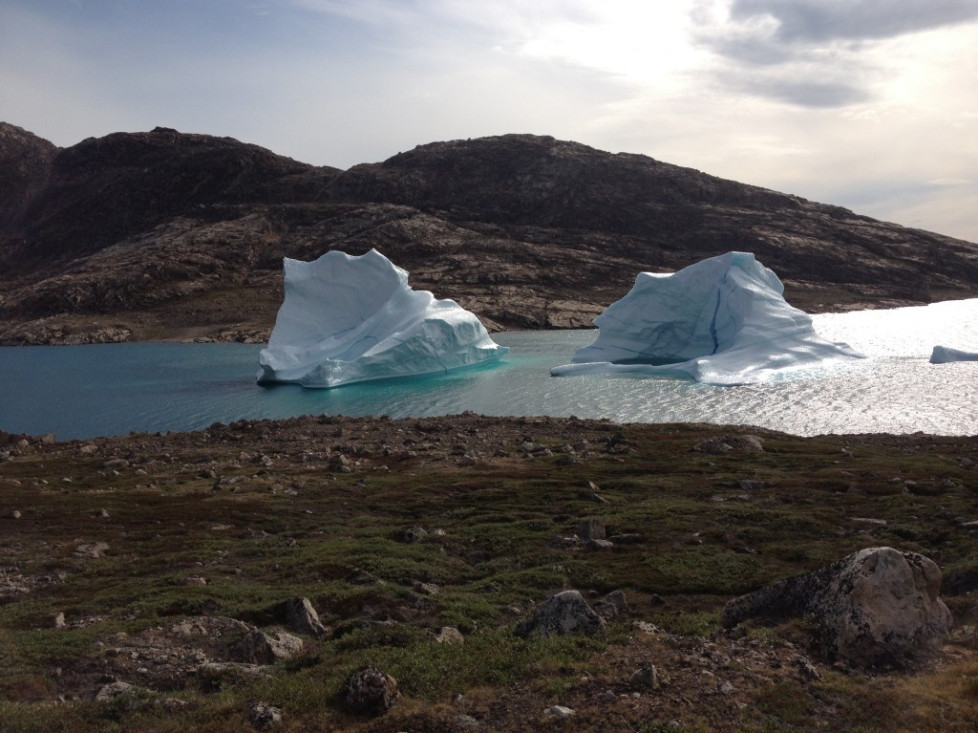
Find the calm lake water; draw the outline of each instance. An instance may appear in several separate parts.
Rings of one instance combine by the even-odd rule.
[[[935,365],[927,363],[934,344],[978,352],[978,298],[921,307],[814,316],[816,331],[829,340],[845,341],[871,358],[834,368],[793,374],[782,381],[760,385],[717,387],[677,380],[596,377],[550,378],[549,368],[569,362],[574,350],[593,341],[597,331],[528,331],[497,334],[493,338],[512,349],[506,360],[497,365],[433,377],[390,380],[329,390],[307,390],[296,386],[260,387],[254,383],[260,346],[216,344],[127,344],[60,347],[0,347],[0,429],[14,433],[55,434],[60,440],[104,435],[201,429],[215,422],[326,413],[350,415],[385,414],[393,417],[436,416],[469,410],[486,415],[539,415],[607,418],[620,422],[700,422],[756,425],[796,434],[879,432],[978,435],[978,361]]]

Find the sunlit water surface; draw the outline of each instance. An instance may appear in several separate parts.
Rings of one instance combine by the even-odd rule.
[[[927,362],[934,344],[978,352],[978,298],[911,308],[814,316],[816,331],[829,340],[845,341],[870,358],[842,366],[790,374],[778,382],[738,387],[714,387],[681,380],[594,376],[551,378],[550,367],[570,362],[574,350],[593,341],[596,331],[531,331],[496,334],[495,339],[512,350],[502,364],[431,377],[390,380],[329,390],[308,390],[293,386],[259,387],[254,382],[260,346],[209,344],[129,344],[62,347],[0,347],[0,429],[15,433],[56,434],[60,440],[145,431],[191,430],[244,418],[279,418],[305,414],[386,415],[397,417],[446,415],[468,410],[487,415],[539,415],[607,418],[620,422],[700,422],[756,425],[796,434],[879,432],[978,435],[978,361],[936,365]]]

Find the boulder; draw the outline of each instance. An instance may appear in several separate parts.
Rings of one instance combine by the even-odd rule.
[[[699,441],[694,447],[694,451],[715,455],[730,452],[764,452],[763,439],[756,435],[750,434],[715,436]]]
[[[281,724],[282,720],[282,711],[278,708],[266,704],[262,702],[256,702],[249,707],[249,721],[256,730],[269,730]]]
[[[724,608],[722,618],[724,626],[731,627],[748,618],[759,617],[774,621],[805,615],[813,621],[816,647],[830,661],[838,660],[859,667],[895,666],[903,667],[938,650],[948,634],[952,621],[950,612],[939,596],[942,573],[933,561],[921,554],[885,547],[863,549],[830,566],[805,574],[782,580],[765,588],[729,601]]]
[[[464,636],[456,627],[446,626],[441,628],[439,632],[435,636],[435,641],[441,644],[460,644],[464,643]]]
[[[649,689],[657,689],[660,684],[659,676],[657,668],[652,664],[644,661],[629,678],[629,684],[634,687]]]
[[[379,714],[388,710],[399,697],[399,693],[396,679],[378,668],[366,667],[354,673],[347,682],[344,698],[346,704],[353,712],[372,714]]]
[[[73,553],[75,557],[90,559],[98,559],[103,557],[110,547],[106,542],[92,542],[82,544],[76,547]]]
[[[102,685],[93,697],[96,702],[107,702],[123,694],[128,693],[135,689],[130,683],[119,680]]]
[[[576,532],[579,537],[584,540],[604,540],[606,537],[606,528],[605,524],[602,520],[590,518],[580,522]]]
[[[425,529],[419,526],[413,526],[399,533],[401,541],[411,544],[419,542],[427,537],[428,533]]]
[[[315,609],[307,598],[297,597],[285,602],[284,607],[285,621],[289,628],[300,633],[306,633],[318,637],[327,635],[327,630],[321,622]]]
[[[616,590],[609,593],[594,604],[595,611],[608,622],[628,613],[629,607],[624,592],[620,590]]]
[[[277,661],[289,659],[302,651],[303,644],[301,639],[291,634],[284,632],[274,632],[270,634],[257,629],[252,629],[246,633],[240,641],[229,650],[230,661],[262,665],[267,664],[272,664]]]
[[[605,629],[605,621],[585,600],[578,590],[567,590],[556,594],[535,610],[532,615],[516,626],[515,633],[524,638],[580,633],[593,634]]]

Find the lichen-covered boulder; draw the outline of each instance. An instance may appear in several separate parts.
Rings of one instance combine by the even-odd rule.
[[[392,706],[399,696],[398,686],[395,678],[378,668],[366,667],[355,672],[348,680],[344,696],[344,701],[349,709],[355,712],[369,714],[379,714],[385,712]]]
[[[567,590],[556,594],[549,599],[516,627],[515,632],[518,636],[525,638],[558,634],[569,634],[578,633],[593,634],[605,628],[605,621],[586,601],[578,590]]]
[[[950,612],[939,596],[942,573],[933,561],[921,554],[881,547],[863,549],[834,564],[810,573],[786,579],[728,602],[723,611],[722,623],[729,627],[753,616],[775,620],[806,614],[813,622],[816,646],[826,658],[862,667],[904,666],[938,651],[948,634],[952,621]]]

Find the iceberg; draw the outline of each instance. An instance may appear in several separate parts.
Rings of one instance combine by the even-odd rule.
[[[935,364],[940,364],[963,361],[978,361],[978,352],[969,352],[939,345],[935,345],[933,349],[929,362]]]
[[[434,374],[499,361],[509,350],[496,344],[476,316],[449,299],[438,300],[428,291],[416,291],[408,285],[408,274],[374,249],[359,257],[331,250],[312,262],[284,258],[285,295],[267,346],[259,355],[258,384],[290,383],[312,388],[327,388],[385,378]]]
[[[786,303],[783,284],[774,272],[758,262],[751,253],[731,252],[702,261],[672,274],[640,272],[631,291],[593,320],[600,332],[595,342],[576,351],[570,364],[552,368],[552,376],[596,374],[685,378],[716,385],[748,384],[779,379],[787,372],[865,357],[844,343],[829,342],[816,335],[810,315]]]

